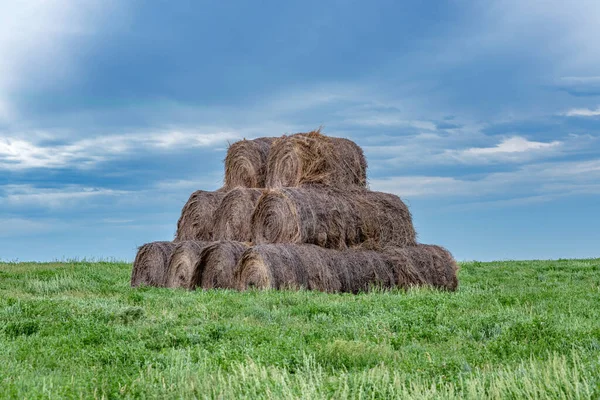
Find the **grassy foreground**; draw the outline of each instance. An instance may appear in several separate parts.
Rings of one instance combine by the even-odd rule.
[[[194,292],[152,288],[132,289],[128,287],[131,265],[123,263],[20,263],[0,264],[0,398],[412,398],[600,398],[600,259],[522,262],[462,263],[461,286],[457,293],[444,293],[425,289],[346,295],[300,292]]]

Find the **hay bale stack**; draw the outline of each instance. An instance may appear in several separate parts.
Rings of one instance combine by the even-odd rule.
[[[133,266],[131,280],[131,286],[136,287],[142,284],[149,286],[155,286],[160,287],[164,286],[165,280],[165,275],[171,256],[176,245],[173,242],[161,241],[144,244],[140,247],[134,261]]]
[[[394,267],[394,271],[399,286],[429,285],[434,287],[451,291],[455,291],[458,287],[458,273],[459,267],[449,251],[439,246],[433,245],[420,244],[415,246],[400,248],[389,247],[383,250],[383,251],[390,260]]]
[[[329,137],[321,134],[319,130],[306,133],[301,133],[279,138],[272,144],[267,163],[266,187],[272,188],[287,187],[295,187],[305,184],[321,184],[343,188],[354,186],[366,188],[367,182],[366,175],[367,163],[361,148],[349,139]]]
[[[192,280],[196,287],[200,287],[203,289],[212,289],[216,288],[231,289],[235,289],[234,276],[235,269],[242,255],[250,246],[246,243],[242,243],[234,241],[220,241],[207,246],[202,252],[199,263]]]
[[[199,241],[183,241],[178,243],[173,251],[165,276],[165,286],[171,288],[178,288],[193,289],[196,283],[192,279],[194,275],[201,257],[202,251],[211,243]]]
[[[215,211],[214,230],[214,240],[232,240],[242,242],[248,242],[252,240],[251,218],[257,203],[262,193],[262,189],[246,188],[239,187],[229,191]]]
[[[323,136],[319,130],[274,138],[245,139],[230,145],[225,160],[225,186],[215,192],[195,191],[183,208],[178,222],[175,243],[167,242],[148,243],[140,248],[132,272],[131,285],[136,286],[142,283],[157,286],[195,288],[280,289],[305,288],[310,290],[357,293],[376,287],[388,288],[427,285],[454,291],[458,286],[457,265],[448,250],[432,245],[418,245],[411,215],[405,203],[396,195],[367,190],[366,161],[362,149],[351,140]]]
[[[225,160],[225,188],[232,189],[236,187],[261,188],[265,187],[267,168],[267,161],[270,149],[276,138],[265,137],[252,140],[244,140],[236,142],[229,146]]]
[[[411,246],[416,244],[416,236],[408,208],[397,196],[389,194],[364,190],[349,190],[345,191],[321,185],[305,185],[298,188],[288,188],[272,189],[263,193],[252,216],[252,241],[258,244],[279,243],[306,243],[334,249],[340,249],[361,245],[366,249],[375,249],[387,246]]]
[[[177,230],[175,238],[176,242],[188,240],[210,241],[213,240],[214,221],[214,213],[227,193],[222,189],[213,192],[198,190],[192,194],[183,208],[177,224]]]

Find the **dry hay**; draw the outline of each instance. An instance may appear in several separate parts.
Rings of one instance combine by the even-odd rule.
[[[142,284],[150,286],[164,286],[165,280],[165,275],[171,256],[176,245],[173,242],[159,241],[142,245],[139,249],[133,265],[131,280],[131,286],[136,287]]]
[[[252,237],[251,220],[255,207],[262,193],[262,189],[244,188],[238,187],[228,192],[221,202],[214,214],[214,240],[233,240],[243,242],[251,241]]]
[[[252,241],[258,244],[277,243],[307,243],[334,249],[341,249],[359,245],[365,249],[378,249],[386,245],[399,246],[409,246],[417,244],[411,215],[406,205],[395,195],[358,189],[345,191],[321,185],[307,185],[297,188],[282,188],[265,191],[259,200],[252,218]]]
[[[247,250],[243,255],[236,269],[234,278],[238,289],[245,290],[250,288],[267,289],[294,289],[305,288],[311,290],[317,290],[334,292],[340,290],[341,286],[338,277],[330,271],[323,256],[324,249],[317,246],[284,244],[272,245],[257,245]]]
[[[341,251],[326,249],[313,245],[279,244],[257,245],[244,253],[235,273],[235,279],[238,289],[245,290],[250,288],[267,289],[297,289],[302,288],[327,292],[347,292],[356,293],[362,291],[367,291],[374,287],[384,287],[389,288],[395,286],[395,278],[389,262],[383,254],[373,251],[365,251],[353,250]]]
[[[356,196],[350,196],[350,200],[354,202],[355,209],[359,219],[358,228],[359,237],[358,240],[361,248],[378,250],[386,246],[412,246],[416,245],[416,233],[412,220],[411,214],[406,204],[397,195],[386,193],[363,190],[355,192]]]
[[[295,187],[305,184],[315,183],[344,188],[353,186],[366,187],[367,183],[366,173],[367,163],[362,150],[357,144],[347,139],[330,137],[321,134],[319,130],[306,133],[301,133],[279,138],[273,142],[267,163],[266,187],[272,188],[287,187]]]
[[[214,220],[214,215],[216,210],[227,193],[222,189],[213,192],[199,190],[193,193],[183,208],[177,224],[177,229],[175,241],[195,240],[206,241],[213,240]]]
[[[245,139],[234,143],[229,146],[225,160],[225,188],[232,189],[236,187],[259,188],[264,188],[265,186],[267,160],[271,146],[275,138],[264,137],[259,139],[249,140]]]
[[[238,289],[245,290],[250,288],[267,289],[296,289],[301,288],[331,292],[346,292],[355,293],[368,291],[375,287],[384,288],[400,287],[405,288],[427,285],[437,288],[455,291],[458,285],[457,274],[457,265],[450,253],[441,247],[430,245],[420,245],[404,248],[389,248],[382,252],[370,250],[353,249],[342,251],[326,249],[313,245],[279,244],[257,245],[244,253],[235,273],[235,281]]]
[[[165,275],[165,286],[171,288],[178,288],[193,289],[196,283],[192,279],[199,262],[202,252],[210,243],[199,241],[182,241],[177,244],[174,250]]]
[[[226,289],[235,289],[234,278],[234,271],[239,260],[244,252],[250,246],[246,243],[242,243],[234,241],[220,241],[207,246],[202,252],[199,263],[192,278],[192,282],[198,287],[205,289],[221,288]]]
[[[452,256],[450,252],[440,246],[420,244],[415,246],[402,248],[387,248],[383,251],[392,263],[396,277],[399,286],[429,285],[438,288],[453,291],[458,288],[458,278],[457,274],[459,269],[458,265]]]

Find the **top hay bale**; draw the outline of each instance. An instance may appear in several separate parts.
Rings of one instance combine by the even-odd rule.
[[[345,188],[354,186],[365,188],[367,184],[366,172],[367,168],[367,163],[362,150],[357,144],[347,139],[324,136],[319,130],[306,133],[300,133],[276,139],[272,144],[268,157],[266,173],[266,187],[270,188],[291,187],[297,187],[303,184],[321,184],[334,187]]]
[[[265,188],[267,159],[272,145],[276,138],[264,137],[251,140],[242,140],[234,143],[229,146],[225,160],[225,188],[229,190],[236,187],[257,188]]]

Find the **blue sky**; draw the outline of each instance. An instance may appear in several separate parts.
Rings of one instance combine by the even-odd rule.
[[[0,3],[0,260],[47,260],[88,257],[132,260],[138,246],[146,242],[172,239],[180,210],[192,190],[219,188],[227,143],[239,139],[307,131],[323,125],[326,134],[354,139],[368,156],[370,188],[399,194],[410,206],[421,242],[445,245],[460,260],[600,257],[600,49],[595,38],[600,37],[600,1],[415,1],[189,2],[26,0]]]

